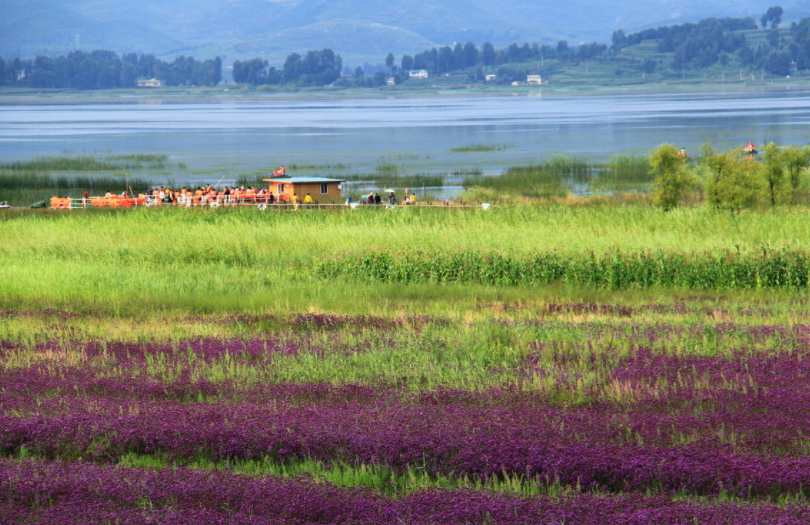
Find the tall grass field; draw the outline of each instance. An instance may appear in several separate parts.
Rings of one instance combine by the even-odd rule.
[[[545,260],[550,264],[586,265],[595,260],[658,270],[699,272],[702,264],[715,264],[719,287],[736,288],[730,280],[723,280],[725,259],[765,271],[771,263],[790,265],[785,271],[802,273],[809,227],[808,212],[803,208],[733,215],[704,208],[687,208],[666,213],[643,204],[595,205],[582,207],[517,205],[478,209],[340,209],[332,212],[241,209],[214,210],[166,209],[6,212],[1,216],[0,255],[4,263],[0,276],[1,301],[8,306],[22,304],[100,307],[144,305],[197,308],[260,308],[283,304],[338,303],[369,288],[384,296],[402,282],[383,283],[373,271],[363,276],[362,263],[387,256],[392,263],[437,264],[451,257],[506,262],[512,266]],[[567,280],[548,277],[503,281],[497,279],[419,278],[424,282],[477,282],[483,285],[553,284]],[[677,278],[635,279],[628,275],[628,286],[651,284],[689,288],[688,282]],[[748,276],[740,288],[756,287],[756,275]],[[573,283],[604,285],[606,280],[577,281]],[[792,277],[793,282],[806,282],[806,275]],[[541,271],[537,265],[518,272]],[[715,288],[710,282],[697,288]]]

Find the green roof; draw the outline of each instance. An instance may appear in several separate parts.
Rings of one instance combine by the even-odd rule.
[[[298,184],[305,183],[316,183],[345,182],[345,179],[338,179],[322,177],[272,177],[263,179],[266,182],[274,182]]]

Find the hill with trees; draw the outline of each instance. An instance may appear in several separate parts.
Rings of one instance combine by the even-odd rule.
[[[389,84],[420,84],[408,74],[413,70],[427,70],[432,82],[477,83],[491,82],[503,84],[525,81],[528,75],[538,75],[557,84],[604,85],[705,80],[738,76],[741,81],[806,74],[810,67],[810,17],[781,28],[784,11],[780,6],[771,6],[758,17],[704,19],[696,23],[674,24],[627,33],[622,29],[614,30],[609,44],[597,42],[573,44],[561,39],[555,44],[515,43],[499,48],[489,41],[479,46],[472,41],[446,46],[431,47],[415,53],[396,56],[391,52],[378,58],[377,65],[351,66],[331,48],[290,53],[279,68],[263,57],[233,61],[232,78],[236,83],[258,86],[322,87],[326,85],[371,87]],[[115,52],[98,50],[88,53],[77,51],[55,58],[41,55],[34,59],[0,60],[0,85],[87,89],[133,87],[136,79],[159,78],[168,86],[214,86],[222,79],[222,58],[199,60],[181,55],[168,62],[151,55],[128,53],[119,57]]]
[[[717,0],[649,1],[606,2],[594,0],[572,0],[563,4],[549,0],[514,0],[494,3],[483,0],[390,0],[386,2],[303,0],[144,0],[134,3],[123,0],[5,0],[0,3],[0,56],[32,59],[38,55],[56,56],[79,50],[108,49],[120,53],[151,54],[166,61],[180,55],[201,59],[220,56],[225,63],[258,56],[279,67],[290,53],[325,48],[335,49],[351,64],[371,63],[381,52],[412,55],[424,49],[461,42],[490,42],[501,48],[513,42],[551,44],[564,39],[574,46],[593,41],[606,42],[618,28],[632,33],[652,27],[676,24],[712,17],[738,16],[759,18],[772,4],[767,0],[738,0],[730,14],[728,3]],[[790,0],[781,4],[786,13],[810,13],[810,0]]]

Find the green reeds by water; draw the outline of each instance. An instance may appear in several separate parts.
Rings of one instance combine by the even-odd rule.
[[[155,183],[142,179],[128,179],[124,177],[95,176],[55,176],[27,171],[23,172],[0,173],[0,200],[8,201],[12,206],[27,206],[37,201],[49,199],[54,196],[65,196],[79,198],[86,192],[95,195],[103,194],[109,191],[117,194],[132,189],[136,192],[145,190]]]
[[[476,188],[482,188],[495,191],[505,196],[514,195],[524,197],[563,197],[569,192],[570,188],[557,173],[547,169],[545,165],[526,166],[509,168],[506,173],[498,176],[474,175],[465,177],[462,183],[463,187],[468,190]]]
[[[136,170],[161,170],[167,167],[168,156],[164,154],[107,154],[105,155],[66,155],[37,158],[29,161],[5,163],[0,164],[0,200],[7,201],[14,206],[23,206],[55,196],[81,197],[84,192],[96,195],[108,192],[119,193],[132,189],[135,193],[156,185],[154,181],[128,177],[125,171]],[[178,164],[174,167],[183,168],[185,164]]]
[[[506,149],[506,146],[501,144],[483,144],[482,143],[469,145],[451,148],[452,152],[466,153],[471,152],[482,152],[501,151]]]
[[[39,171],[44,172],[61,172],[102,171],[147,169],[163,169],[168,158],[165,154],[132,154],[130,155],[109,155],[101,158],[89,155],[73,156],[66,155],[53,157],[43,157],[27,161],[22,161],[0,164],[0,171],[21,172]]]
[[[350,169],[350,166],[340,163],[330,164],[292,163],[287,166],[287,168],[290,172],[303,171],[340,171]]]
[[[71,191],[80,190],[103,191],[121,188],[122,190],[128,181],[130,186],[139,189],[147,188],[154,184],[148,180],[120,177],[59,176],[46,175],[30,171],[11,174],[0,173],[0,193],[12,190],[66,190]]]
[[[474,195],[482,189],[494,191],[504,197],[563,197],[574,190],[603,192],[641,190],[646,190],[652,179],[649,170],[649,162],[646,156],[619,155],[610,159],[607,163],[593,163],[582,159],[556,156],[534,165],[511,167],[503,174],[495,176],[487,176],[477,174],[464,177],[462,185]]]
[[[610,159],[599,172],[593,184],[596,188],[611,191],[644,190],[648,188],[654,177],[650,170],[649,158],[645,156],[618,155]]]

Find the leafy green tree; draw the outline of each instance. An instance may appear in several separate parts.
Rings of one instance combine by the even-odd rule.
[[[283,66],[283,76],[286,82],[296,82],[303,73],[303,66],[301,63],[301,56],[297,53],[292,53],[287,57]]]
[[[244,62],[238,60],[233,63],[232,75],[235,82],[255,85],[266,84],[270,83],[267,78],[267,73],[268,61],[259,58],[255,58]]]
[[[602,53],[607,49],[606,45],[593,42],[594,43],[584,44],[580,45],[577,54],[581,59],[591,59],[597,56]]]
[[[779,50],[772,50],[767,56],[764,67],[766,71],[772,74],[782,76],[788,75],[790,73],[791,65],[791,56],[787,51]]]
[[[779,204],[789,199],[791,187],[785,176],[785,172],[784,157],[783,153],[775,143],[772,142],[764,147],[764,162],[761,170],[766,186],[768,199],[772,207],[776,207]]]
[[[715,154],[709,147],[704,147],[702,161],[707,168],[710,174],[706,184],[706,196],[709,203],[717,208],[735,212],[758,205],[762,198],[764,187],[764,181],[759,172],[762,168],[761,164],[755,161],[743,158],[742,153],[739,149],[719,154]]]
[[[385,65],[389,68],[392,72],[395,64],[395,58],[393,54],[389,53],[386,58],[385,61]]]
[[[781,22],[783,13],[783,8],[780,6],[772,6],[763,14],[760,20],[763,28],[767,28],[769,21],[772,29],[776,29]]]
[[[469,41],[464,45],[465,67],[473,67],[479,64],[479,52],[474,43]]]
[[[611,40],[612,44],[612,49],[617,51],[624,47],[628,45],[629,41],[625,33],[622,29],[620,29],[613,32]]]
[[[672,144],[663,144],[650,154],[650,173],[656,176],[653,182],[653,203],[667,211],[677,207],[685,195],[697,185],[697,179],[686,164],[686,159]]]
[[[488,66],[492,66],[496,65],[497,61],[497,53],[494,47],[489,41],[483,44],[481,52],[481,58],[483,65]]]
[[[402,56],[401,63],[401,69],[405,71],[409,71],[414,69],[414,60],[412,56],[407,54]]]
[[[219,56],[212,60],[206,60],[207,68],[206,79],[205,84],[211,86],[215,86],[219,84],[222,80],[222,60]]]
[[[791,198],[794,203],[798,196],[802,182],[802,178],[805,173],[810,162],[810,148],[806,147],[800,149],[795,147],[791,147],[783,150],[784,164],[786,169],[791,190]]]
[[[448,46],[442,46],[439,50],[437,66],[438,73],[445,73],[451,71],[453,68],[454,61],[453,58],[453,50]]]
[[[370,78],[368,80],[371,86],[382,86],[386,84],[388,77],[384,71],[378,71]]]
[[[465,62],[466,58],[463,46],[459,43],[456,43],[453,49],[453,60],[451,70],[457,70],[465,68]]]

